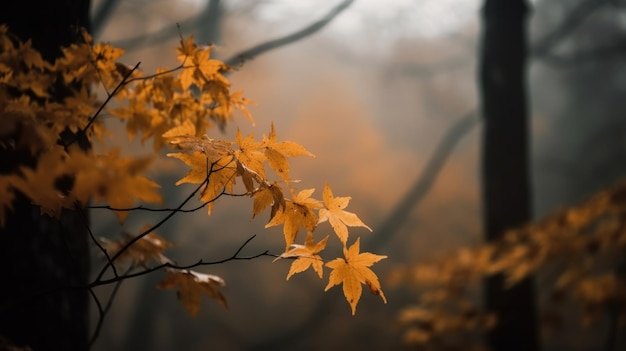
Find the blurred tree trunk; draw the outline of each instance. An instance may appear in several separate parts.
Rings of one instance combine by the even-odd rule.
[[[88,328],[88,294],[84,289],[72,291],[67,290],[35,296],[37,293],[64,287],[86,285],[89,272],[89,252],[85,225],[79,213],[66,211],[59,220],[40,215],[39,208],[31,205],[29,200],[23,196],[17,196],[5,227],[0,230],[0,265],[3,277],[0,292],[0,337],[18,346],[28,346],[34,350],[83,350],[87,348]],[[20,0],[3,3],[0,13],[0,23],[8,24],[9,30],[24,40],[31,38],[33,46],[48,60],[54,60],[60,53],[60,47],[68,45],[77,38],[77,27],[88,27],[89,0]],[[11,135],[3,138],[0,148],[0,174],[12,173],[19,167],[36,165],[36,159],[26,150],[11,146],[10,139],[17,136]]]
[[[529,174],[528,127],[526,92],[526,19],[528,8],[525,0],[500,1],[496,0],[485,0],[483,10],[483,26],[480,71],[480,83],[484,123],[482,153],[482,173],[485,237],[489,242],[500,238],[506,230],[523,224],[531,220],[531,203]],[[498,313],[498,324],[487,336],[489,347],[495,351],[515,350],[532,351],[540,349],[537,332],[533,280],[528,278],[508,290],[503,285],[503,276],[496,276],[485,280],[485,308]]]

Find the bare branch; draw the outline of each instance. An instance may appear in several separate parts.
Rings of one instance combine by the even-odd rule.
[[[88,349],[92,349],[91,348],[99,336],[101,328],[108,313],[123,281],[124,280],[120,280],[116,282],[116,283],[108,299],[106,304],[103,308],[98,298],[93,291],[91,287],[88,289],[95,301],[97,305],[99,316],[94,332],[90,339],[88,343]],[[126,275],[135,268],[131,265],[128,269],[123,275]]]
[[[255,234],[248,239],[236,250],[234,254],[224,259],[213,261],[205,261],[201,259],[194,263],[186,265],[178,265],[171,262],[167,262],[135,273],[131,273],[108,279],[95,279],[87,288],[92,288],[119,282],[125,280],[145,275],[167,268],[185,270],[197,267],[204,266],[223,264],[230,261],[243,260],[250,260],[265,256],[272,257],[278,257],[279,255],[270,254],[268,250],[251,256],[238,256],[241,252],[256,236]]]
[[[626,43],[623,42],[596,48],[578,51],[567,54],[553,54],[547,53],[541,57],[541,60],[550,65],[560,67],[569,67],[583,64],[596,62],[599,60],[606,60],[623,59],[626,52]]]
[[[87,216],[85,212],[81,206],[76,206],[76,208],[80,213],[82,219],[86,229],[87,230],[92,241],[98,248],[112,268],[114,276],[118,276],[117,269],[107,251],[99,242],[95,237],[89,225]]]
[[[330,23],[333,19],[350,6],[355,0],[347,0],[342,2],[334,8],[321,19],[296,32],[283,37],[268,41],[241,52],[224,61],[228,66],[237,66],[248,60],[253,59],[262,54],[268,51],[290,44],[313,34],[320,30]]]
[[[367,243],[369,249],[379,248],[385,245],[397,233],[408,217],[413,208],[424,198],[434,183],[445,162],[463,136],[467,134],[479,121],[476,110],[470,112],[460,119],[452,126],[448,130],[444,136],[440,141],[420,175],[414,184],[406,193],[404,197],[396,206],[381,224],[377,226],[373,236]]]
[[[546,55],[560,42],[586,19],[587,19],[589,15],[603,6],[611,2],[611,0],[584,0],[577,5],[574,9],[569,12],[562,23],[554,30],[532,45],[530,52],[531,56],[540,57]]]
[[[136,236],[127,243],[118,251],[111,257],[111,261],[106,263],[97,276],[94,282],[99,282],[102,278],[104,274],[115,260],[119,257],[130,247],[139,240],[162,225],[166,222],[183,208],[189,200],[190,201],[194,196],[197,192],[207,184],[208,184],[210,175],[212,171],[213,164],[211,164],[211,168],[207,170],[207,175],[204,181],[191,193],[185,198],[177,208],[177,211],[172,211],[157,223],[149,228],[145,230],[140,234]]]

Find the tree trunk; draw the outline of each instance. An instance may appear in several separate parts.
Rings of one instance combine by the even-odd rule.
[[[27,346],[35,350],[83,350],[87,348],[88,328],[88,294],[84,289],[76,290],[61,289],[67,287],[83,286],[88,282],[89,266],[89,252],[85,222],[80,213],[65,211],[59,220],[42,215],[38,207],[31,205],[29,200],[23,196],[18,195],[14,203],[14,211],[8,215],[6,226],[0,230],[0,266],[2,270],[3,287],[0,291],[0,339],[18,346]],[[89,0],[17,0],[3,3],[0,13],[0,22],[8,25],[10,31],[24,40],[31,38],[33,47],[40,51],[45,59],[53,60],[60,55],[60,46],[66,46],[77,38],[77,27],[88,27]],[[36,160],[27,151],[9,147],[10,143],[0,143],[0,174],[14,173],[19,166],[35,166]],[[56,290],[54,293],[43,293]]]
[[[531,220],[531,205],[528,152],[528,128],[525,85],[526,51],[526,16],[529,8],[524,0],[499,1],[495,0],[485,0],[483,11],[483,32],[481,53],[480,82],[483,116],[482,174],[485,235],[487,241],[497,240],[508,229],[521,225]],[[537,334],[533,281],[529,278],[508,289],[503,287],[503,276],[488,278],[485,284],[485,307],[498,314],[498,324],[487,336],[488,343],[493,351],[517,350],[531,351],[540,349]]]

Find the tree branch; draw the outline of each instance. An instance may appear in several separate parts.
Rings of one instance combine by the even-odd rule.
[[[465,135],[480,121],[475,110],[468,113],[454,124],[448,130],[437,146],[420,175],[414,184],[406,193],[404,197],[376,229],[367,244],[368,249],[379,249],[391,240],[397,233],[408,217],[413,208],[425,197],[432,186],[448,157],[450,156],[456,145],[461,139]]]
[[[574,9],[569,12],[563,21],[558,27],[531,46],[530,52],[531,56],[540,57],[547,55],[550,51],[570,33],[576,28],[594,11],[611,2],[611,0],[584,0],[577,5]]]
[[[626,52],[626,43],[616,43],[616,44],[573,52],[568,54],[555,54],[547,53],[539,58],[551,66],[565,67],[569,67],[577,65],[595,62],[602,60],[623,59],[624,55]]]
[[[355,0],[345,0],[334,8],[321,19],[296,32],[283,37],[268,41],[241,52],[224,61],[228,66],[239,66],[245,61],[253,59],[262,54],[268,51],[290,44],[313,34],[320,30],[330,23],[333,19],[350,6]]]
[[[112,256],[110,261],[106,263],[97,276],[95,282],[101,281],[104,274],[107,270],[114,262],[121,255],[130,247],[139,240],[162,225],[166,222],[183,208],[188,201],[190,201],[201,188],[208,184],[210,175],[212,171],[214,164],[212,163],[210,167],[207,171],[207,175],[204,181],[188,196],[181,203],[178,207],[176,211],[172,211],[157,223],[144,231],[140,234],[136,236],[131,240]]]
[[[92,349],[91,348],[99,336],[101,328],[108,313],[123,281],[124,280],[120,280],[116,282],[116,283],[109,297],[105,306],[103,308],[92,287],[89,287],[88,289],[96,303],[98,309],[99,315],[98,321],[93,334],[89,340],[88,345],[88,349]],[[124,275],[127,274],[135,268],[131,265],[128,269]]]
[[[265,256],[274,257],[278,257],[278,255],[270,254],[268,250],[251,256],[238,256],[241,252],[256,236],[255,234],[248,239],[236,250],[234,254],[224,259],[213,261],[205,261],[201,259],[194,263],[186,265],[179,265],[171,262],[167,262],[135,273],[130,273],[107,279],[95,279],[87,288],[94,288],[99,286],[106,285],[149,274],[153,272],[161,270],[165,268],[169,268],[185,270],[197,267],[222,264],[230,261],[241,260],[250,260]]]

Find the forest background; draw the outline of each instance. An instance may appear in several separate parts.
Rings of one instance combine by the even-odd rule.
[[[236,130],[261,134],[274,122],[283,139],[296,141],[317,155],[317,161],[294,160],[293,172],[304,177],[302,188],[315,187],[327,180],[338,190],[353,197],[351,207],[375,232],[363,234],[363,248],[390,257],[376,266],[390,303],[384,305],[374,298],[363,298],[356,316],[352,318],[339,290],[320,293],[321,283],[312,273],[296,276],[290,284],[284,282],[287,263],[267,260],[229,262],[212,268],[211,273],[227,278],[228,311],[208,300],[194,320],[172,299],[173,292],[154,292],[159,276],[147,276],[124,283],[94,349],[238,349],[333,348],[395,349],[403,347],[403,329],[396,321],[401,310],[415,301],[414,292],[404,286],[386,287],[396,267],[428,260],[456,247],[477,245],[482,242],[479,160],[480,123],[473,123],[452,145],[422,196],[410,204],[410,216],[391,231],[380,232],[410,188],[422,181],[440,141],[458,121],[474,117],[478,106],[476,73],[480,27],[480,2],[474,1],[391,1],[384,3],[364,1],[173,1],[98,1],[92,3],[95,38],[126,49],[125,63],[131,65],[141,60],[144,72],[173,64],[173,50],[181,35],[193,35],[198,42],[215,43],[217,58],[226,59],[259,43],[293,33],[338,8],[336,17],[317,33],[244,62],[242,68],[228,78],[258,104],[250,109],[257,119],[255,127],[242,117],[227,126],[224,135],[231,140]],[[529,94],[531,125],[533,216],[537,219],[561,206],[573,205],[624,176],[623,94],[626,76],[622,65],[625,7],[618,1],[533,1],[529,21],[531,52],[529,58]],[[227,257],[252,234],[258,235],[246,250],[283,251],[261,222],[242,220],[241,204],[225,197],[209,219],[202,213],[174,217],[159,231],[178,246],[172,250],[177,257]],[[583,330],[571,325],[577,336],[557,335],[546,342],[549,349],[593,349],[598,340],[597,330]],[[168,159],[155,166],[156,181],[178,179],[180,164]],[[92,212],[95,233],[110,233],[118,224],[111,214]],[[544,40],[577,15],[582,18],[556,41]],[[187,194],[166,194],[172,202]],[[367,248],[368,235],[379,239]],[[532,43],[552,44],[548,51]],[[130,229],[144,224],[140,222],[124,224]],[[596,44],[613,50],[596,51]]]
[[[475,246],[482,242],[479,153],[481,127],[478,123],[461,136],[424,196],[414,204],[409,217],[393,234],[377,231],[410,188],[424,178],[425,168],[442,139],[454,124],[475,112],[478,106],[476,75],[480,33],[480,1],[393,1],[387,2],[223,1],[121,1],[96,31],[96,38],[127,49],[128,65],[141,60],[143,70],[172,65],[171,49],[179,39],[175,23],[179,23],[183,35],[193,34],[197,41],[217,44],[216,56],[225,60],[252,46],[296,32],[325,16],[339,5],[350,3],[319,32],[245,62],[240,70],[228,78],[258,104],[250,108],[258,123],[254,128],[242,117],[230,124],[224,133],[231,138],[238,127],[245,133],[265,131],[273,120],[284,140],[296,140],[318,156],[316,161],[294,159],[294,171],[307,176],[303,188],[328,180],[334,188],[352,196],[351,208],[375,231],[367,235],[393,235],[380,247],[363,247],[390,257],[377,265],[379,277],[390,276],[396,266],[425,261],[460,246]],[[404,287],[387,288],[388,305],[370,297],[362,300],[356,317],[349,316],[339,290],[320,294],[320,283],[312,273],[294,277],[289,285],[284,282],[285,262],[270,263],[261,262],[232,262],[215,267],[214,273],[228,278],[229,311],[208,303],[195,320],[188,317],[167,293],[151,292],[159,277],[145,277],[124,285],[98,344],[103,349],[171,349],[183,344],[193,350],[210,346],[229,349],[285,348],[300,344],[315,349],[330,345],[334,348],[402,348],[404,329],[396,322],[400,310],[415,301],[414,292]],[[619,43],[624,34],[624,9],[618,6],[588,6],[583,21],[555,43],[550,55],[529,55],[529,112],[531,128],[533,215],[537,219],[561,206],[572,205],[621,178],[626,173],[622,161],[626,148],[623,142],[622,92],[626,76],[617,52],[576,57],[577,52],[592,52],[598,43]],[[242,210],[237,202],[226,198],[209,220],[201,214],[178,217],[165,227],[186,257],[222,257],[252,234],[259,234],[250,249],[275,247],[276,254],[281,250],[262,229],[263,222],[239,220]],[[560,29],[586,2],[573,1],[534,1],[529,16],[529,46]],[[594,348],[598,341],[597,330],[587,330],[575,338],[556,336],[548,345],[570,349]],[[174,162],[161,165],[164,176],[180,167]],[[313,317],[319,308],[325,310],[325,318]],[[103,2],[95,1],[92,8],[95,14]]]

